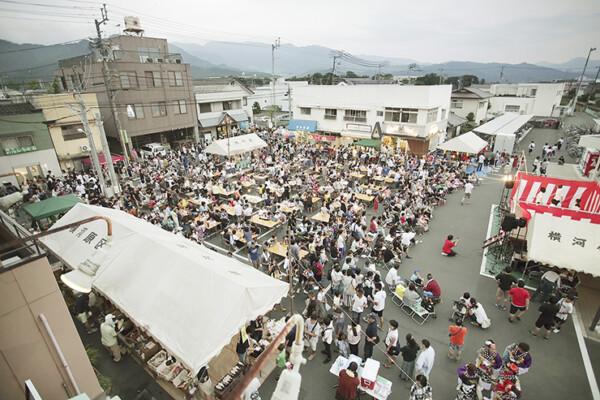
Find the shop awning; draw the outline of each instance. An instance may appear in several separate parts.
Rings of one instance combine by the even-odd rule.
[[[69,210],[79,203],[83,203],[83,200],[72,194],[62,196],[54,197],[27,205],[22,208],[34,221],[60,214]]]
[[[378,140],[370,139],[365,139],[353,143],[353,145],[357,146],[361,146],[374,148],[381,145],[382,142]]]
[[[106,165],[107,163],[104,153],[99,153],[98,156],[98,160],[99,158],[100,165]],[[123,156],[119,156],[111,155],[112,159],[113,164],[114,163],[118,161],[122,161],[123,160]],[[82,163],[87,165],[91,165],[92,162],[90,157],[89,157],[82,159]]]
[[[478,153],[485,148],[489,144],[484,140],[482,139],[474,133],[470,131],[441,144],[437,148],[448,151],[452,151],[468,153]]]
[[[522,115],[514,113],[506,113],[478,127],[473,129],[474,132],[491,135],[496,135],[500,133],[509,134],[515,133],[535,115]]]
[[[206,153],[224,156],[229,156],[248,152],[268,146],[262,139],[253,133],[249,134],[222,139],[215,141],[208,146],[205,150]]]
[[[317,125],[317,121],[303,120],[295,120],[295,119],[290,121],[287,127],[288,130],[297,131],[311,132],[312,133],[316,132]]]
[[[187,368],[195,374],[225,347],[246,323],[267,312],[287,294],[289,285],[236,260],[224,256],[181,236],[171,233],[122,211],[83,204],[78,204],[56,223],[56,227],[94,216],[104,216],[111,219],[113,232],[112,245],[103,247],[109,254],[98,270],[93,281],[93,287],[102,294]],[[46,237],[40,240],[71,267],[75,267],[90,257],[106,236],[107,229],[106,222],[99,220],[82,226],[73,231],[67,230]]]

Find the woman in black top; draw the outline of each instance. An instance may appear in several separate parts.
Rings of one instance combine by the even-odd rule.
[[[406,340],[407,344],[399,349],[403,359],[401,370],[403,371],[400,375],[400,379],[408,381],[413,378],[415,363],[419,347],[412,335],[410,333],[406,335]]]

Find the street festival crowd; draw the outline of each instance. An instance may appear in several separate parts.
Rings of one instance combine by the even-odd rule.
[[[118,209],[211,248],[225,247],[228,257],[244,252],[254,267],[276,278],[287,281],[291,272],[298,292],[306,295],[305,344],[311,361],[316,355],[319,340],[323,342],[324,363],[330,364],[332,348],[342,356],[360,355],[363,343],[363,361],[372,356],[375,346],[386,354],[385,368],[398,367],[410,390],[410,399],[432,399],[432,388],[428,380],[434,364],[435,352],[427,338],[419,342],[409,333],[400,338],[398,321],[384,321],[385,297],[398,295],[405,305],[417,312],[435,315],[435,307],[441,296],[440,286],[432,275],[417,270],[402,279],[397,272],[403,258],[411,258],[411,250],[427,232],[436,207],[445,205],[446,194],[464,189],[466,201],[479,179],[475,173],[467,174],[470,158],[457,159],[449,154],[432,154],[422,157],[350,146],[335,149],[286,139],[263,131],[261,135],[269,146],[249,154],[251,168],[240,168],[233,160],[206,154],[201,145],[184,147],[165,156],[147,157],[118,168],[122,193],[114,198],[103,197],[93,172],[67,171],[60,180],[51,173],[27,183],[25,202],[39,201],[49,197],[74,193],[90,204]],[[474,361],[458,368],[457,399],[480,399],[485,391],[493,399],[517,399],[521,393],[520,380],[533,363],[526,342],[509,343],[503,350],[491,339],[483,343]],[[482,305],[467,292],[454,304],[449,331],[449,358],[459,363],[468,323],[484,329],[490,325]],[[504,310],[511,301],[510,320],[518,319],[529,305],[529,294],[508,270],[496,277],[499,286],[496,306]],[[551,329],[559,329],[572,310],[571,299],[550,298],[542,304],[534,335],[544,326],[548,335]],[[341,373],[336,399],[355,399],[357,389],[356,364]],[[495,159],[475,158],[474,164],[514,164],[514,159],[497,154]],[[451,235],[444,245],[442,255],[452,256],[457,242]],[[261,323],[261,318],[250,324],[248,341],[253,340]],[[251,343],[238,343],[239,359]],[[204,241],[214,235],[221,238],[219,246]],[[260,245],[261,230],[271,236]],[[284,368],[286,358],[278,357],[278,366]],[[372,217],[367,217],[367,208],[372,208]],[[287,344],[291,345],[293,333],[288,336]]]

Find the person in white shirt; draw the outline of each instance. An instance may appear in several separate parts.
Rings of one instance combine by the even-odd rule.
[[[385,291],[382,291],[383,287],[380,281],[375,284],[375,292],[372,297],[369,297],[369,299],[373,304],[372,308],[372,312],[378,315],[380,319],[380,324],[379,328],[383,330],[384,322],[383,312],[385,307],[385,301],[387,296]]]
[[[574,298],[571,294],[565,298],[560,299],[557,304],[560,308],[555,318],[555,325],[553,331],[555,333],[559,333],[562,326],[567,320],[569,315],[571,315],[573,311],[573,302]]]
[[[398,322],[394,320],[390,320],[389,324],[389,328],[384,342],[386,346],[387,352],[387,356],[388,360],[383,366],[387,368],[391,368],[392,364],[399,353],[398,330]]]
[[[489,326],[487,321],[489,321],[487,314],[484,309],[482,304],[478,303],[475,298],[471,298],[470,303],[471,305],[468,311],[471,320],[471,324],[477,326],[487,329]]]
[[[236,202],[234,206],[234,214],[236,218],[236,221],[239,222],[241,221],[241,217],[243,212],[243,208],[240,203]]]
[[[470,202],[471,195],[474,187],[472,183],[470,181],[465,184],[464,189],[465,189],[464,196],[461,201],[461,205],[463,205],[466,199],[467,204],[471,203]]]
[[[395,263],[390,269],[386,276],[385,281],[388,286],[390,290],[394,291],[396,286],[401,282],[401,278],[397,275],[397,270],[399,266]]]
[[[317,319],[316,313],[313,313],[310,317],[306,319],[304,326],[304,336],[308,343],[311,349],[311,353],[309,357],[308,356],[308,361],[312,360],[316,355],[317,346],[321,331],[321,327]]]
[[[367,305],[367,299],[364,295],[362,289],[357,289],[356,294],[353,296],[351,305],[352,317],[354,321],[360,321],[362,313]]]
[[[430,343],[427,339],[423,339],[421,346],[421,352],[418,357],[416,361],[416,366],[417,374],[421,374],[425,376],[429,381],[429,376],[432,370],[435,358],[435,352]]]
[[[542,204],[544,200],[544,196],[546,191],[546,187],[542,187],[538,193],[535,198],[535,203],[538,204]]]

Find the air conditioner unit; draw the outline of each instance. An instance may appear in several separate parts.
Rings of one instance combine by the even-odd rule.
[[[181,59],[175,59],[175,63],[180,64],[181,64],[182,60],[181,62]]]
[[[163,59],[159,58],[155,60],[157,61],[155,62],[159,63],[163,63]]]
[[[90,147],[87,145],[84,145],[80,146],[81,151],[86,152],[86,151],[90,151]]]

